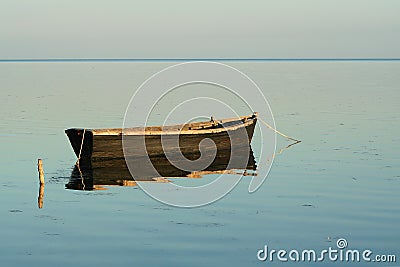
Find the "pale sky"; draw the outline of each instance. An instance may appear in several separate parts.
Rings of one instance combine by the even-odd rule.
[[[97,0],[0,0],[0,59],[53,58],[297,58],[374,57],[400,58],[400,0],[286,0],[242,1],[226,0],[179,1],[173,0],[159,1],[111,0],[107,1]]]

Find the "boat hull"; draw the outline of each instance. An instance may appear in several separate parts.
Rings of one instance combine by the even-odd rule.
[[[153,127],[147,127],[140,131],[138,130],[130,132],[123,129],[94,129],[96,130],[72,128],[65,131],[76,155],[80,159],[79,165],[95,165],[105,161],[132,158],[138,158],[146,156],[153,157],[164,157],[166,152],[170,153],[181,153],[186,157],[193,160],[199,157],[202,151],[208,151],[216,148],[218,153],[221,151],[230,151],[233,143],[237,147],[249,147],[252,139],[257,119],[257,113],[250,116],[241,117],[235,121],[234,119],[221,120],[220,123],[212,121],[208,122],[188,124],[177,129],[181,131],[174,131],[172,126],[163,131],[155,131]],[[200,143],[206,139],[211,139],[213,142],[201,147],[203,150],[200,151]],[[145,151],[137,149],[145,141]]]

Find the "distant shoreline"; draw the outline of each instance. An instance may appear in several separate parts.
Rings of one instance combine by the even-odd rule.
[[[46,59],[41,58],[37,59],[0,59],[0,63],[39,62],[177,62],[200,61],[212,61],[216,62],[237,61],[300,61],[400,61],[400,58],[52,58]]]

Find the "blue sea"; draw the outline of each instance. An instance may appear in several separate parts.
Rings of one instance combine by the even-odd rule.
[[[156,201],[136,186],[104,186],[103,190],[86,191],[65,189],[77,159],[63,130],[73,127],[99,128],[122,127],[126,109],[135,90],[152,75],[179,62],[174,60],[64,61],[14,61],[0,62],[1,110],[2,120],[0,124],[1,171],[0,178],[0,266],[260,266],[400,266],[400,155],[400,60],[289,60],[229,60],[220,62],[240,70],[256,83],[268,100],[278,130],[303,142],[290,147],[275,157],[271,170],[262,186],[254,193],[248,193],[250,178],[244,176],[232,191],[217,202],[197,208],[176,208]],[[369,262],[362,258],[358,261],[334,260],[326,255],[321,261],[293,260],[288,256],[290,251],[314,250],[320,257],[320,252],[330,248],[345,254],[347,250],[370,251]],[[37,208],[39,188],[37,166],[37,158],[42,158],[46,181],[42,209]],[[184,179],[184,184],[189,185],[214,179],[216,175],[210,174],[198,179]],[[277,252],[263,261],[257,256],[265,256],[265,249],[288,252],[279,259]],[[277,152],[292,143],[278,134],[277,139]],[[261,143],[254,139],[252,144],[257,162],[260,151]],[[338,248],[339,242],[346,242],[346,247]],[[262,162],[258,162],[258,168],[267,168]],[[246,99],[252,101],[251,94]]]

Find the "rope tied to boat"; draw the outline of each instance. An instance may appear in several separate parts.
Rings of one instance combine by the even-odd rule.
[[[82,137],[80,149],[77,162],[76,164],[78,165],[79,168],[79,164],[81,156],[83,146],[85,135],[86,130],[84,127],[83,131],[83,135]]]
[[[80,175],[82,187],[82,190],[85,190],[86,187],[82,171],[81,170],[79,165],[79,161],[78,159],[77,167]]]
[[[257,118],[270,129],[274,131],[276,133],[289,140],[291,140],[297,143],[299,143],[302,141],[288,136],[284,134],[276,129],[260,118]]]

